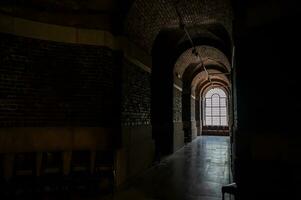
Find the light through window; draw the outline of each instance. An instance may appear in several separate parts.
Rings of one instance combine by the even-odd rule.
[[[217,88],[213,88],[206,93],[205,98],[204,106],[205,108],[204,117],[205,115],[205,121],[204,121],[206,126],[228,126],[227,115],[227,97],[225,93],[222,89]]]

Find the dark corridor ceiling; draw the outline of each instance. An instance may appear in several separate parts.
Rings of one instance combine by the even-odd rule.
[[[120,34],[125,34],[132,41],[150,54],[154,42],[160,31],[164,29],[178,29],[181,19],[191,34],[193,33],[198,37],[211,38],[222,43],[225,41],[224,35],[230,41],[232,29],[232,9],[230,0],[134,0],[2,0],[0,3],[0,11],[19,17],[49,23],[73,26],[87,28],[97,28],[101,29],[105,28],[111,30],[120,28]],[[209,55],[209,57],[214,57],[214,55]],[[220,62],[226,62],[222,59]],[[226,46],[230,46],[229,42]]]
[[[0,12],[14,16],[47,23],[85,28],[108,30],[117,35],[124,34],[141,47],[150,53],[153,42],[161,29],[174,27],[179,28],[179,18],[175,9],[175,5],[177,6],[185,24],[189,27],[194,27],[212,24],[219,24],[227,30],[230,36],[232,35],[232,21],[233,17],[232,6],[234,10],[234,18],[236,26],[234,31],[236,35],[247,33],[250,28],[258,27],[277,22],[281,18],[294,19],[300,13],[300,6],[298,6],[297,1],[289,0],[0,0]]]
[[[162,12],[169,12],[170,16],[172,8],[174,3],[185,5],[187,9],[182,11],[186,14],[186,19],[197,13],[201,16],[203,12],[200,8],[206,4],[208,10],[220,7],[223,9],[229,9],[223,6],[224,1],[208,0],[0,0],[0,12],[8,13],[22,17],[37,20],[55,22],[47,17],[43,17],[43,13],[54,14],[61,15],[59,14],[72,15],[75,19],[75,15],[79,15],[83,18],[83,15],[93,15],[96,22],[98,15],[112,15],[119,20],[124,20],[131,7],[135,10],[137,8],[144,11],[147,11],[149,5],[152,7],[154,15],[162,15]],[[298,1],[294,0],[231,0],[233,6],[235,11],[235,16],[239,21],[243,21],[244,25],[250,27],[254,27],[275,21],[280,18],[296,16],[301,11]],[[93,28],[96,23],[91,21],[87,21],[87,24],[78,24],[81,25]],[[67,23],[63,18],[57,18],[56,23]],[[145,16],[141,15],[142,18],[138,20],[142,20]],[[141,5],[145,7],[143,10]],[[160,7],[159,11],[156,7]],[[69,25],[73,25],[71,21]],[[152,17],[159,17],[157,16],[149,16]]]
[[[147,52],[150,53],[154,42],[161,30],[168,29],[178,29],[180,21],[178,13],[180,14],[185,25],[192,31],[201,35],[211,37],[216,40],[226,41],[223,37],[223,28],[228,35],[232,38],[232,21],[234,17],[236,27],[234,30],[235,35],[245,34],[250,29],[277,22],[281,18],[294,19],[299,12],[300,8],[295,1],[287,0],[0,0],[0,12],[23,18],[49,23],[76,27],[108,30],[116,34],[123,34]],[[222,28],[221,30],[214,28],[210,30],[211,24],[214,27]],[[218,60],[222,63],[228,63],[224,61]],[[207,57],[214,57],[213,54]]]

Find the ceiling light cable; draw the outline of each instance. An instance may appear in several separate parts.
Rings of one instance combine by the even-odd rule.
[[[205,72],[207,76],[207,81],[208,79],[213,87],[213,83],[209,74],[206,68],[202,59],[197,50],[189,33],[186,27],[182,16],[177,6],[177,5],[179,2],[178,0],[174,6],[179,19],[179,24],[180,28],[184,30],[185,34],[188,38],[191,44],[193,49],[192,48],[192,53],[197,57],[200,62],[200,64],[204,69]]]

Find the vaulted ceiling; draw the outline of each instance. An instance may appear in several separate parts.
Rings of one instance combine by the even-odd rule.
[[[230,0],[183,0],[179,1],[175,0],[136,0],[133,4],[128,14],[128,17],[126,23],[126,31],[131,39],[145,49],[150,50],[152,46],[153,42],[160,31],[165,28],[172,28],[179,27],[180,22],[180,18],[187,27],[198,27],[199,25],[210,24],[221,24],[231,35],[232,29],[232,12]]]
[[[188,31],[191,37],[210,39],[224,44],[227,48],[231,48],[232,44],[232,25],[233,17],[231,0],[100,0],[17,0],[4,0],[0,2],[0,12],[8,13],[15,16],[48,23],[85,28],[108,30],[116,34],[125,36],[147,53],[151,54],[154,42],[162,29],[180,30],[180,23],[184,24]],[[205,65],[225,67],[228,73],[230,70],[229,54],[220,49],[207,46],[201,46],[197,48],[204,61]],[[178,58],[174,71],[182,76],[186,68],[190,65],[197,62],[189,49]],[[204,81],[204,77],[201,75],[192,74],[198,78],[190,77],[193,84],[193,88],[196,88],[198,83]],[[220,78],[226,82],[225,77],[216,75],[216,81]],[[182,29],[183,40],[187,40],[187,36]],[[195,71],[200,72],[196,66]]]
[[[133,42],[148,54],[151,54],[154,43],[156,39],[162,30],[170,29],[176,32],[180,29],[180,24],[183,23],[187,29],[193,40],[203,37],[206,40],[210,39],[219,43],[230,50],[235,39],[244,34],[248,34],[248,30],[260,27],[275,21],[283,16],[289,19],[294,19],[294,17],[300,10],[296,1],[286,0],[268,0],[264,1],[260,0],[0,0],[0,13],[3,13],[19,17],[47,23],[84,28],[107,30],[116,35],[123,35]],[[216,66],[221,68],[220,72],[223,72],[222,67],[226,67],[228,73],[231,69],[230,66],[231,52],[224,49],[216,47],[211,47],[206,44],[199,43],[197,48],[205,61],[205,66]],[[186,48],[175,62],[175,68],[174,72],[182,77],[186,68],[194,64],[195,66],[192,71],[192,87],[197,88],[201,85],[208,84],[203,73],[197,69],[198,64],[191,52],[192,45]],[[214,77],[217,83],[219,79],[225,82],[220,84],[229,83],[224,75]],[[182,29],[183,41],[189,38]],[[233,18],[235,21],[234,32],[233,29]],[[199,75],[193,72],[198,70]]]
[[[138,0],[84,0],[13,0],[2,0],[0,3],[0,12],[8,13],[12,15],[16,16],[49,23],[86,28],[103,29],[112,31],[116,34],[121,34],[126,35],[139,46],[149,52],[151,51],[152,45],[156,37],[161,29],[179,26],[179,15],[187,27],[195,27],[206,24],[221,24],[230,34],[232,30],[232,12],[230,0]]]

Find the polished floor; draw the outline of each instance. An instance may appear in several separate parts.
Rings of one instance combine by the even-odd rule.
[[[230,183],[229,154],[229,137],[217,136],[200,136],[191,143],[188,144],[171,156],[165,159],[159,164],[146,171],[145,173],[138,177],[126,188],[106,198],[109,200],[132,200],[136,199],[141,200],[214,200],[218,200],[222,199],[221,190],[222,185]],[[225,199],[230,199],[227,195]]]
[[[229,137],[221,136],[201,136],[199,137],[159,163],[146,171],[139,176],[134,178],[125,188],[106,196],[91,196],[86,193],[82,195],[73,193],[51,194],[35,199],[52,200],[65,199],[80,200],[166,200],[222,200],[221,188],[224,184],[228,184],[231,179],[230,170],[229,153],[230,149],[229,142]],[[225,200],[235,200],[227,194]]]

